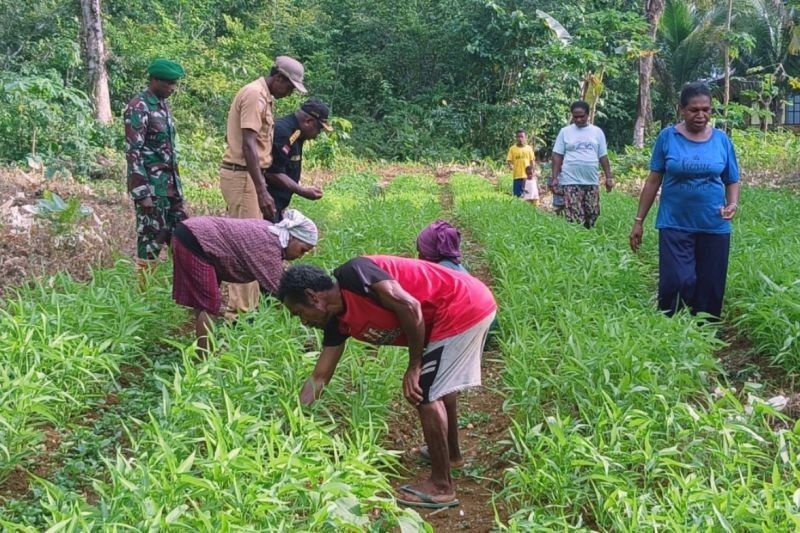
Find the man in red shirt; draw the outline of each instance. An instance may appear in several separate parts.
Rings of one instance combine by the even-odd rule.
[[[323,269],[310,265],[294,265],[282,275],[277,297],[304,323],[324,330],[323,348],[312,375],[301,388],[300,399],[305,404],[310,404],[319,397],[324,386],[329,382],[342,355],[348,336],[374,344],[408,346],[409,364],[403,379],[403,395],[418,410],[432,468],[431,477],[416,484],[400,487],[398,501],[408,506],[434,508],[451,507],[459,504],[450,472],[451,463],[463,463],[458,441],[457,412],[457,395],[460,390],[481,385],[480,360],[487,333],[496,313],[496,305],[490,290],[477,279],[426,261],[388,256],[365,256],[355,258],[334,270],[332,279]]]

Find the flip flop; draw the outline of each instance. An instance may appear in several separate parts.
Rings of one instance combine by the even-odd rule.
[[[417,454],[420,461],[426,464],[431,464],[431,460],[428,448],[426,445],[423,445],[418,448]],[[453,462],[452,459],[450,464],[451,468],[462,468],[466,462],[462,459],[461,462]]]
[[[399,491],[405,492],[413,495],[419,498],[421,501],[411,500],[404,500],[400,498],[396,498],[398,504],[410,507],[433,509],[444,509],[458,506],[461,502],[457,499],[454,499],[448,502],[435,501],[431,495],[415,489],[408,485],[404,485],[399,488]]]

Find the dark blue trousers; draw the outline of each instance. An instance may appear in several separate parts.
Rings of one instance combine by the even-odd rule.
[[[720,318],[726,282],[730,244],[730,234],[696,233],[662,228],[659,232],[659,277],[658,300],[659,308],[671,316],[684,305],[689,307],[693,314],[704,312]]]
[[[520,179],[513,179],[513,196],[517,197],[521,197],[523,195],[524,189],[525,177]]]

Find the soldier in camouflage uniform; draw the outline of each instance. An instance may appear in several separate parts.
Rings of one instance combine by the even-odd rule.
[[[171,234],[176,224],[187,218],[176,156],[176,139],[175,122],[166,100],[175,90],[177,82],[185,73],[179,64],[163,59],[156,59],[148,68],[149,86],[131,100],[124,111],[125,132],[127,147],[126,154],[128,170],[127,180],[128,190],[134,202],[136,214],[137,248],[137,264],[142,267],[157,259],[163,246],[170,241]]]

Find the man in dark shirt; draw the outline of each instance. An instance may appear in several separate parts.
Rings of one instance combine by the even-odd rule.
[[[320,199],[323,193],[319,187],[304,187],[299,184],[301,178],[303,145],[306,140],[315,139],[322,130],[333,131],[328,122],[329,110],[326,104],[319,99],[313,98],[305,102],[295,113],[283,117],[275,121],[272,154],[272,164],[265,172],[269,195],[274,199],[276,215],[274,222],[281,221],[283,211],[289,206],[293,193],[312,200]]]

